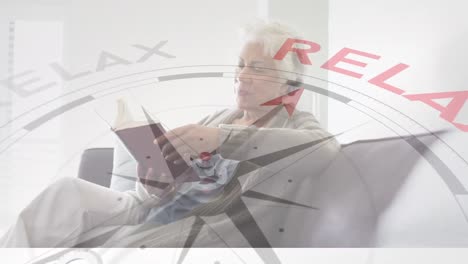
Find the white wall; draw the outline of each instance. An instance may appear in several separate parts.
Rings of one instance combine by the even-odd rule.
[[[2,195],[2,200],[7,202],[2,202],[2,214],[0,225],[0,229],[4,230],[8,224],[18,212],[20,208],[25,206],[31,199],[35,195],[48,185],[53,169],[49,164],[57,163],[60,156],[58,135],[60,135],[60,124],[52,121],[47,129],[40,129],[33,133],[18,140],[16,144],[11,144],[25,134],[14,122],[7,125],[7,121],[23,113],[33,106],[60,92],[60,85],[33,98],[24,98],[1,86],[0,91],[1,101],[5,100],[10,103],[10,107],[0,107],[0,117],[1,123],[0,134],[2,138],[14,134],[9,141],[2,141],[2,151],[5,146],[11,145],[12,147],[1,153],[0,164],[1,172],[0,183],[6,187]],[[8,61],[8,26],[10,21],[32,21],[40,23],[63,20],[63,11],[62,6],[49,3],[29,3],[25,1],[3,1],[0,5],[0,33],[1,37],[0,55],[2,62],[0,73],[2,80],[10,75],[8,69],[4,63]],[[30,69],[46,75],[44,62],[54,58],[60,57],[60,51],[51,50],[40,45],[48,42],[40,32],[36,32],[27,39],[16,39],[17,43],[21,42],[22,46],[15,46],[15,74]],[[37,174],[47,177],[33,177]],[[48,49],[45,53],[43,48]]]
[[[368,94],[398,105],[407,109],[411,116],[416,117],[431,128],[450,127],[446,122],[430,116],[438,116],[437,112],[421,104],[413,103],[407,106],[400,96],[394,95],[376,87],[366,87],[365,82],[377,74],[398,63],[407,63],[410,67],[389,82],[406,90],[408,94],[413,93],[428,93],[432,92],[466,90],[464,79],[464,69],[468,66],[466,49],[468,29],[468,22],[465,18],[466,2],[457,0],[447,1],[432,0],[428,1],[372,1],[368,0],[354,1],[335,0],[330,2],[330,56],[345,47],[380,55],[380,61],[366,60],[369,64],[366,69],[350,68],[366,75],[358,82],[352,78],[340,75],[332,79],[349,84],[355,84],[356,88]],[[467,108],[460,115],[459,123],[468,123]],[[338,118],[335,122],[340,123]]]

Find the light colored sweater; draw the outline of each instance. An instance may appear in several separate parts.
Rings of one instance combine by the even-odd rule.
[[[283,150],[299,145],[326,138],[333,136],[320,127],[319,123],[311,113],[296,110],[290,117],[284,107],[262,127],[248,126],[232,124],[235,119],[242,117],[243,111],[236,109],[225,109],[215,112],[199,121],[198,124],[210,127],[216,127],[220,128],[221,135],[220,139],[222,143],[217,152],[226,159],[231,159],[241,161],[250,159],[271,153]],[[136,163],[131,157],[121,144],[117,141],[114,151],[114,162],[113,175],[124,175],[136,178]],[[333,137],[322,143],[318,150],[323,158],[320,162],[320,167],[325,165],[340,151],[340,145]],[[129,190],[135,188],[135,181],[130,181],[123,178],[113,176],[110,188],[121,191]]]
[[[279,112],[275,115],[262,127],[238,125],[231,123],[237,118],[242,117],[243,111],[235,109],[225,109],[217,112],[201,120],[199,124],[211,127],[217,127],[221,129],[221,141],[224,141],[218,151],[224,158],[238,160],[247,160],[252,158],[282,150],[295,146],[322,139],[333,136],[319,126],[319,124],[312,114],[301,111],[295,111],[290,117],[284,107]],[[340,147],[337,141],[332,138],[326,144],[321,151],[332,155],[338,151]]]

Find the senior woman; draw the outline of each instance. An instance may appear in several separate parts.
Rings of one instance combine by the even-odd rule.
[[[306,143],[326,139],[310,166],[324,167],[339,150],[339,144],[325,131],[321,128],[312,114],[296,110],[291,115],[282,105],[276,106],[262,105],[275,98],[283,98],[283,103],[288,104],[288,96],[298,88],[303,70],[302,64],[292,55],[281,61],[274,61],[273,56],[287,38],[298,38],[296,33],[287,27],[278,23],[258,22],[243,28],[243,44],[240,51],[234,82],[234,91],[237,104],[236,108],[219,111],[205,118],[199,122],[174,129],[154,142],[160,145],[167,161],[176,163],[187,162],[198,173],[207,173],[207,169],[201,168],[195,160],[186,157],[197,157],[202,153],[216,153],[212,158],[214,164],[208,173],[224,175],[224,182],[218,177],[212,182],[197,183],[193,189],[183,186],[173,191],[170,199],[161,199],[166,192],[144,183],[150,179],[164,182],[172,180],[156,176],[157,168],[144,168],[138,165],[138,176],[143,179],[133,184],[134,188],[118,186],[120,181],[114,177],[110,190],[106,188],[74,178],[61,179],[47,188],[28,206],[22,211],[16,223],[2,239],[2,246],[13,247],[68,247],[75,246],[88,238],[96,237],[117,226],[140,226],[145,223],[158,223],[158,226],[170,226],[155,245],[166,241],[168,246],[177,246],[175,238],[167,240],[169,234],[174,234],[173,223],[191,216],[216,215],[228,210],[231,202],[239,201],[238,196],[243,192],[265,180],[266,170],[260,166],[238,179],[233,178],[239,162],[250,160]],[[122,238],[133,236],[135,229],[117,232],[104,246],[116,246],[109,241],[120,241],[119,246],[126,246]],[[131,167],[136,175],[136,163],[118,145],[116,158]],[[221,189],[222,193],[217,192],[208,199],[204,191],[208,185],[208,190]],[[240,180],[238,186],[230,183]],[[222,188],[230,185],[234,188]],[[182,195],[174,195],[183,191]],[[182,155],[185,161],[179,159]],[[207,242],[208,246],[215,246]]]

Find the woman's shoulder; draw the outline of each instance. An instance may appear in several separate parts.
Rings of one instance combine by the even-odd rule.
[[[311,113],[307,111],[301,111],[296,109],[290,118],[290,122],[292,126],[297,127],[311,126],[315,128],[320,127],[320,124],[315,116]]]
[[[207,116],[198,122],[198,124],[203,125],[208,125],[217,126],[218,124],[225,123],[230,123],[231,119],[233,119],[238,115],[239,111],[238,109],[234,108],[223,108],[225,109],[220,109]]]
[[[296,109],[291,116],[291,119],[294,120],[307,119],[311,119],[316,120],[316,118],[311,112],[299,110]]]

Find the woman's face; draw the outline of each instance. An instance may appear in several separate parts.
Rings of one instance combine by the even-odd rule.
[[[260,105],[268,101],[285,94],[287,90],[286,80],[280,79],[279,74],[276,70],[276,66],[273,59],[271,57],[264,54],[263,45],[258,43],[249,42],[244,45],[240,52],[238,65],[236,69],[235,84],[236,99],[238,108],[242,110],[260,110],[265,107]]]

